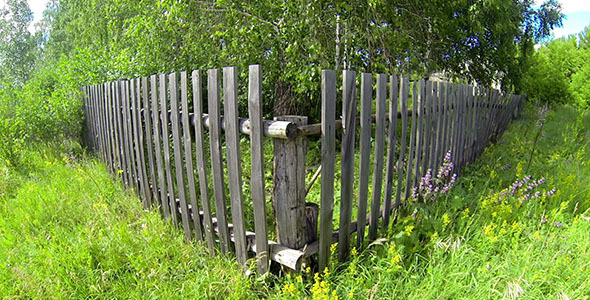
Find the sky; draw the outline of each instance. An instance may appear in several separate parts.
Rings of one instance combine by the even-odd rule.
[[[581,32],[586,26],[590,25],[590,0],[558,0],[562,5],[563,12],[567,16],[563,21],[563,27],[555,29],[553,33],[554,37],[557,38]],[[42,17],[43,10],[44,10],[48,0],[28,0],[30,7],[34,14],[34,23],[39,21]],[[30,31],[34,31],[34,26],[30,25]],[[543,1],[541,0],[536,0],[537,4]],[[0,0],[0,4],[3,4],[4,0]]]
[[[34,23],[36,23],[41,20],[43,12],[45,9],[48,0],[28,0],[29,4],[30,7],[34,15],[34,20],[29,27],[29,31],[34,32]]]

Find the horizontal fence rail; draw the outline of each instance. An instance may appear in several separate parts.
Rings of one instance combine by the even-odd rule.
[[[83,87],[86,130],[85,142],[90,149],[97,151],[112,173],[119,177],[124,185],[138,193],[145,208],[157,207],[164,217],[183,230],[186,240],[202,241],[212,254],[232,252],[244,267],[253,256],[259,273],[268,273],[271,260],[296,271],[316,253],[320,271],[328,265],[332,244],[338,242],[338,260],[346,260],[352,244],[360,250],[396,221],[398,209],[411,198],[422,177],[436,173],[448,154],[457,173],[477,156],[506,129],[510,121],[520,115],[525,95],[504,95],[499,91],[476,86],[425,80],[410,81],[405,77],[343,71],[340,77],[335,71],[323,70],[321,78],[321,124],[309,124],[305,116],[278,116],[271,120],[263,120],[262,73],[260,66],[252,64],[248,71],[247,96],[248,118],[238,116],[238,73],[235,67],[197,71],[155,75]],[[309,136],[320,135],[321,163],[311,180],[307,180],[306,158]],[[272,183],[268,185],[264,170],[272,167],[264,162],[265,138],[272,139],[273,154]],[[319,198],[310,196],[309,192],[318,176],[321,182]],[[249,136],[249,149],[244,149],[241,136]],[[269,215],[274,219],[274,234],[269,229]],[[342,132],[338,144],[336,131]],[[249,152],[249,160],[243,158]]]

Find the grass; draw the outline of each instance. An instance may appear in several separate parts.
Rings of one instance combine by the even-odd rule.
[[[199,298],[203,297],[224,299],[257,298],[264,287],[244,275],[233,261],[222,256],[210,257],[203,245],[185,244],[181,233],[168,223],[163,222],[157,212],[144,211],[136,196],[123,190],[120,184],[111,177],[103,164],[95,159],[83,156],[78,160],[44,149],[32,151],[28,159],[30,171],[25,173],[2,169],[0,211],[0,298],[74,299],[87,298],[129,298],[140,299]]]
[[[265,298],[362,299],[366,298],[435,299],[590,299],[590,183],[590,113],[560,106],[549,112],[536,144],[539,116],[535,109],[528,107],[523,119],[514,121],[500,140],[485,151],[476,163],[468,166],[450,193],[428,205],[411,203],[406,206],[407,213],[380,239],[361,251],[353,250],[351,259],[343,264],[332,261],[328,272],[317,274],[310,270],[281,277],[248,277],[233,263],[234,259],[221,256],[210,257],[202,244],[184,244],[182,234],[160,218],[157,213],[144,211],[136,196],[123,191],[119,183],[110,176],[103,164],[73,148],[39,147],[26,151],[26,165],[19,169],[0,167],[0,297],[5,298]],[[500,197],[501,192],[528,174],[532,180],[547,179],[528,194],[541,193],[538,198],[521,201],[526,194],[523,187],[512,196]],[[526,169],[532,148],[536,148],[530,168]],[[554,196],[546,196],[553,187],[557,190]]]

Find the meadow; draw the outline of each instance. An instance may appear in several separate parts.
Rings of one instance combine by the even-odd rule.
[[[350,299],[590,299],[590,182],[590,112],[567,106],[557,106],[547,112],[528,104],[522,119],[516,120],[496,143],[489,146],[476,162],[466,167],[451,191],[433,202],[407,203],[397,223],[390,227],[386,237],[372,243],[362,251],[353,250],[351,259],[343,264],[332,260],[327,271],[318,274],[309,268],[300,273],[277,273],[260,276],[243,272],[232,259],[219,255],[210,257],[204,245],[197,243],[184,243],[182,232],[162,219],[157,211],[146,211],[134,193],[124,190],[99,159],[88,153],[76,142],[33,144],[23,148],[21,162],[17,167],[3,162],[0,172],[0,297],[10,299],[111,298],[153,299],[184,298],[241,299],[267,298]]]

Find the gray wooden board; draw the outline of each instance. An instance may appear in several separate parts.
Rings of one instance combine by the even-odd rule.
[[[419,81],[418,96],[419,102],[416,110],[419,114],[417,117],[417,123],[416,138],[415,142],[416,144],[414,161],[415,163],[414,167],[413,186],[418,190],[418,184],[422,173],[420,169],[421,163],[421,156],[423,152],[423,145],[424,125],[423,127],[424,120],[424,116],[425,94],[426,90],[425,87],[425,83],[424,79]]]
[[[163,159],[162,155],[161,126],[160,112],[158,96],[158,77],[155,75],[151,75],[150,79],[151,101],[152,125],[154,141],[154,154],[156,163],[157,183],[155,190],[159,191],[158,198],[163,217],[167,219],[170,217],[170,208],[167,199],[168,195],[166,183],[166,178]]]
[[[369,223],[368,239],[371,241],[377,239],[378,221],[380,214],[379,208],[380,208],[381,195],[383,180],[383,162],[384,154],[385,132],[386,103],[387,93],[387,76],[384,74],[378,74],[377,77],[376,104],[376,118],[375,141],[373,172],[371,211]]]
[[[359,162],[358,205],[357,214],[358,227],[357,234],[357,247],[359,250],[363,248],[363,243],[365,231],[367,208],[368,190],[370,159],[371,136],[372,92],[372,75],[369,73],[361,73],[361,97],[360,128],[360,134],[359,149],[360,147]]]
[[[119,79],[115,84],[115,104],[114,109],[117,126],[118,138],[118,149],[120,156],[120,170],[117,171],[121,173],[121,178],[123,183],[128,187],[128,181],[126,166],[127,164],[126,159],[127,161],[125,150],[125,140],[123,124],[122,117],[122,84]]]
[[[106,152],[107,152],[109,171],[114,173],[114,160],[112,146],[111,128],[110,123],[111,119],[109,113],[109,96],[108,83],[103,83],[102,87],[103,93],[103,111],[105,127],[105,138],[107,143]]]
[[[429,163],[432,174],[436,174],[437,168],[439,164],[438,159],[438,150],[440,142],[440,138],[439,129],[441,129],[440,122],[441,119],[439,103],[440,103],[439,90],[440,82],[433,82],[433,86],[432,109],[431,108],[432,116],[431,121],[432,125],[431,138],[431,143],[430,156]]]
[[[84,115],[84,122],[85,126],[84,135],[84,145],[89,148],[90,148],[90,137],[89,130],[90,132],[89,113],[89,107],[87,94],[86,90],[86,86],[80,88],[82,101],[82,108]]]
[[[267,273],[269,268],[269,253],[266,220],[264,163],[264,157],[263,114],[262,107],[263,103],[262,94],[262,72],[259,65],[250,65],[249,70],[248,105],[251,128],[250,140],[251,150],[251,195],[253,204],[255,233],[255,239],[257,247],[257,255],[256,260],[258,273],[261,274]]]
[[[128,112],[128,81],[121,81],[121,106],[122,114],[121,112],[123,132],[124,144],[124,148],[126,164],[125,166],[127,179],[127,188],[132,188],[133,184],[133,178],[130,149],[130,138],[131,134],[129,130],[128,121],[129,121]]]
[[[433,174],[437,173],[442,161],[443,155],[443,133],[444,120],[443,113],[443,88],[444,86],[442,82],[437,82],[437,95],[435,104],[436,110],[435,114],[436,130],[435,146],[434,155],[433,170]]]
[[[433,91],[432,81],[425,81],[424,97],[422,99],[424,100],[422,106],[424,107],[422,111],[424,115],[423,140],[422,146],[423,146],[421,165],[420,178],[425,175],[430,165],[430,153],[432,133],[432,113]]]
[[[450,149],[451,117],[450,102],[450,83],[444,83],[443,113],[443,118],[444,122],[443,129],[443,148],[442,146],[443,157]]]
[[[397,177],[398,175],[397,184],[396,195],[395,208],[399,210],[401,203],[401,194],[404,175],[403,169],[404,167],[404,160],[406,151],[407,143],[408,120],[407,107],[407,103],[409,92],[409,82],[407,77],[402,77],[400,86],[399,97],[401,112],[402,125],[401,128],[401,135],[400,152],[397,167]]]
[[[156,177],[157,172],[155,164],[154,144],[153,139],[152,115],[151,106],[151,98],[149,93],[148,78],[143,76],[142,80],[143,116],[145,124],[146,139],[147,149],[147,154],[149,170],[149,182],[147,185],[149,188],[151,193],[152,205],[160,201],[158,194],[157,187],[157,175]]]
[[[92,151],[96,151],[97,146],[96,145],[96,138],[95,117],[95,110],[94,95],[93,86],[89,86],[88,89],[88,95],[90,123],[91,125],[91,137]]]
[[[215,233],[212,221],[212,216],[209,197],[209,192],[206,159],[206,150],[204,140],[202,118],[194,118],[195,140],[195,145],[197,172],[199,183],[199,187],[201,203],[203,210],[204,226],[205,236],[208,248],[211,254],[214,255],[215,251],[214,247],[215,243],[214,239]],[[193,110],[195,116],[202,116],[202,81],[201,72],[197,70],[194,70],[191,75],[192,81]]]
[[[417,129],[416,125],[416,118],[418,103],[418,94],[417,90],[418,82],[414,81],[412,89],[413,106],[412,107],[412,115],[410,141],[407,163],[406,174],[406,184],[405,193],[404,197],[406,201],[410,198],[412,194],[413,180],[412,176],[413,170],[413,159],[416,140],[416,133]]]
[[[385,192],[383,216],[382,226],[384,230],[387,230],[391,213],[391,203],[393,194],[394,172],[396,161],[395,163],[397,123],[398,107],[399,82],[397,76],[390,76],[390,88],[389,96],[390,100],[389,105],[389,115],[388,144],[388,150],[386,168],[386,177],[385,181],[386,185]]]
[[[319,249],[319,271],[322,272],[328,265],[329,260],[332,231],[332,224],[334,193],[335,150],[335,124],[336,86],[336,75],[335,71],[327,70],[323,70],[321,83],[322,91],[322,95],[321,99],[322,105],[321,115],[322,131],[321,141],[322,145],[322,152],[321,159],[322,163],[321,188],[320,221],[320,231],[319,238],[320,242]]]
[[[339,261],[345,260],[348,255],[350,243],[350,227],[352,210],[354,179],[355,138],[356,134],[356,73],[353,71],[343,71],[343,85],[342,118],[343,123],[342,134],[341,180],[341,189],[339,239]]]
[[[97,109],[96,100],[95,87],[94,85],[90,87],[89,92],[89,96],[91,104],[91,110],[92,122],[91,120],[93,134],[92,132],[93,146],[93,151],[95,151],[99,150],[99,141],[98,137],[97,120]]]
[[[473,98],[474,100],[473,91],[473,86],[468,86],[467,93],[468,97],[467,98],[468,101],[467,106],[468,111],[467,128],[468,139],[467,140],[468,143],[467,148],[466,163],[470,163],[472,161],[474,146],[473,141],[474,143],[474,136],[475,132],[474,127],[474,115]]]
[[[307,145],[307,138],[303,136],[299,136],[293,140],[273,139],[274,162],[273,179],[274,184],[273,193],[273,208],[275,212],[275,220],[277,237],[280,244],[291,248],[296,249],[303,247],[309,240],[311,231],[304,230],[307,226],[305,212],[305,187],[305,161]],[[291,122],[299,126],[307,124],[307,117],[297,116],[276,116],[274,120]],[[312,234],[317,236],[317,223]]]
[[[463,139],[462,145],[463,152],[461,157],[462,163],[462,167],[466,165],[469,149],[469,141],[470,137],[469,126],[470,113],[469,106],[469,86],[465,85],[463,87],[463,107],[462,105],[463,113],[463,124],[462,122],[463,130],[462,129]]]
[[[133,80],[127,80],[125,86],[125,112],[128,136],[128,147],[130,162],[130,170],[132,185],[136,193],[139,193],[139,187],[138,176],[136,166],[136,159],[135,148],[136,144],[134,141],[136,135],[133,130],[133,119],[131,110],[132,108],[132,100],[133,90],[131,84]]]
[[[227,253],[229,250],[229,234],[227,222],[225,186],[224,182],[221,137],[220,113],[219,80],[219,70],[211,68],[208,72],[208,101],[209,117],[211,121],[209,133],[210,139],[210,144],[211,166],[213,174],[213,187],[215,199],[216,213],[220,235],[220,248],[222,253]]]
[[[454,117],[453,126],[453,162],[456,169],[459,165],[459,157],[460,153],[459,148],[459,128],[460,128],[459,124],[460,120],[459,101],[459,85],[455,84],[453,88],[452,100],[453,112],[453,119]]]
[[[462,85],[462,107],[461,105],[462,113],[462,120],[461,127],[462,125],[461,133],[462,137],[461,146],[461,151],[462,151],[460,160],[461,162],[461,169],[466,163],[466,157],[467,159],[469,133],[468,130],[469,108],[468,105],[469,104],[468,97],[469,99],[468,90],[468,85]]]
[[[106,98],[105,85],[103,84],[98,85],[99,91],[99,108],[101,127],[101,134],[103,141],[103,148],[102,150],[105,163],[106,163],[108,167],[111,163],[111,159],[109,150],[109,143],[111,139],[107,138],[108,134],[107,124],[106,107]]]
[[[110,166],[110,170],[112,174],[116,174],[117,170],[117,161],[115,149],[115,142],[114,133],[113,120],[111,106],[111,99],[112,101],[111,92],[111,84],[112,83],[108,82],[104,84],[105,86],[105,112],[107,124],[107,137],[109,140],[109,150],[111,157]]]
[[[146,152],[147,146],[146,142],[145,121],[145,117],[144,119],[145,112],[143,104],[146,100],[145,97],[142,97],[142,85],[141,78],[136,78],[136,99],[137,121],[136,123],[138,127],[139,137],[139,153],[141,173],[141,177],[146,206],[149,209],[152,205],[152,195],[149,181],[148,176],[148,162]]]
[[[182,71],[180,74],[181,107],[182,126],[184,145],[184,154],[188,188],[188,197],[191,206],[194,211],[198,211],[200,210],[197,199],[193,161],[193,156],[191,130],[189,119],[189,113],[190,113],[188,101],[188,80],[186,71]],[[193,214],[191,221],[192,221],[192,225],[195,230],[195,237],[197,241],[202,241],[203,237],[202,222],[199,214]]]
[[[138,181],[144,206],[144,209],[149,208],[151,201],[149,198],[149,194],[146,186],[147,174],[145,171],[145,160],[143,142],[142,122],[140,117],[141,113],[140,98],[140,92],[139,79],[132,79],[132,91],[131,89],[132,97],[133,127],[136,159],[137,166],[136,171]]]
[[[190,241],[192,237],[190,223],[190,219],[186,194],[185,170],[183,160],[183,147],[181,137],[182,135],[180,125],[181,120],[180,119],[178,92],[178,78],[177,73],[172,73],[168,75],[170,96],[170,106],[171,110],[170,119],[172,129],[173,145],[177,192],[180,201],[180,212],[182,224],[186,241]]]
[[[166,203],[170,208],[170,212],[174,226],[178,227],[178,210],[175,198],[170,149],[171,151],[169,128],[168,100],[168,87],[165,74],[159,74],[159,82],[160,86],[159,90],[160,102],[161,125],[162,131],[163,148],[164,162],[164,168],[166,176],[166,185],[167,189]]]
[[[113,82],[109,82],[107,86],[108,97],[108,101],[107,106],[109,122],[111,143],[111,148],[113,160],[113,172],[116,176],[120,167],[120,160],[118,150],[116,127],[116,124],[113,109],[114,102],[113,91],[113,86],[114,88]]]
[[[237,92],[238,88],[237,67],[224,67],[223,72],[223,85],[224,107],[226,126],[226,140],[227,162],[232,218],[232,222],[234,227],[233,234],[235,241],[235,250],[238,263],[242,265],[246,265],[247,251],[245,232],[242,182],[240,148],[240,134],[238,126],[238,97]]]
[[[100,97],[99,91],[100,85],[95,85],[94,88],[95,113],[96,117],[96,121],[95,125],[97,129],[98,151],[103,160],[106,160],[106,158],[103,151],[104,146],[102,145],[104,144],[103,135],[104,131],[102,129],[102,121]]]

